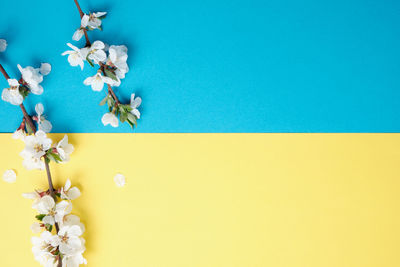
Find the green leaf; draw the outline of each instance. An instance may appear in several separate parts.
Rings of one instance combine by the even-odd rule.
[[[133,122],[131,123],[137,126],[137,120],[136,116],[131,113],[128,113],[127,116],[128,121]]]
[[[128,114],[126,112],[122,112],[121,111],[120,120],[122,123],[126,121],[127,120]]]
[[[123,113],[126,111],[124,107],[124,105],[119,105],[118,107],[120,112]]]
[[[131,121],[127,120],[128,124],[130,125],[133,130],[134,126],[134,125]]]
[[[40,221],[44,220],[42,219],[47,215],[45,214],[41,214],[37,215],[34,217]]]
[[[34,133],[33,128],[32,130],[30,126],[27,122],[26,125],[26,127],[28,134],[33,134]]]
[[[104,68],[104,74],[108,77],[116,81],[118,81],[118,79],[115,74],[114,72],[107,68]]]
[[[22,85],[21,84],[18,88],[18,89],[20,93],[23,97],[25,99],[28,95],[30,91],[29,90],[26,86]]]
[[[133,110],[133,108],[129,105],[125,105],[126,110],[129,112]]]
[[[99,104],[101,106],[105,105],[107,101],[108,97],[109,98],[108,94]]]
[[[92,66],[90,67],[94,67],[94,64],[91,59],[89,59],[88,55],[89,57],[89,53],[86,58],[87,62]]]
[[[115,103],[114,99],[112,97],[108,97],[107,101],[107,105],[108,105],[110,112],[113,107],[114,107]]]
[[[54,157],[56,162],[61,162],[62,161],[61,157],[57,154],[56,153],[52,153],[53,157]]]
[[[62,160],[58,154],[51,151],[51,149],[47,151],[46,154],[46,158],[48,158],[48,159],[57,163],[62,162]]]
[[[45,224],[45,227],[47,231],[51,232],[53,227],[51,224]]]

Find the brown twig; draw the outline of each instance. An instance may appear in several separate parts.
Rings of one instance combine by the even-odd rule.
[[[114,99],[117,106],[118,104],[119,106],[120,102],[118,98],[112,88],[109,84],[107,84],[108,88],[108,92]],[[81,19],[84,15],[84,13],[82,10],[77,0],[74,0],[75,4],[76,5],[79,12]],[[88,36],[87,31],[86,29],[83,29],[86,40],[86,46],[90,46],[91,44],[91,43]],[[100,63],[100,68],[104,75],[104,64]]]
[[[28,125],[34,133],[35,131],[36,133],[36,127],[33,122],[31,117],[27,112],[22,102],[20,105],[19,105],[21,109],[25,119]]]
[[[108,91],[110,95],[114,98],[116,106],[118,106],[120,103],[119,99],[117,97],[114,92],[112,88],[109,84],[107,84],[108,88]]]
[[[24,116],[24,120],[23,121],[28,123],[30,128],[34,133],[36,132],[36,128],[31,117],[27,112],[22,102],[20,105],[19,105],[21,109]],[[53,185],[49,166],[48,161],[47,163],[45,159],[45,166],[46,170],[50,193],[53,198],[56,198],[56,194],[55,194]],[[7,80],[11,78],[10,77],[1,64],[0,65],[0,71]],[[58,234],[59,228],[58,223],[55,223],[55,227]],[[60,259],[58,262],[58,267],[62,267],[62,262]]]
[[[5,70],[1,64],[0,65],[0,71],[7,80],[11,78],[10,77]]]
[[[50,194],[55,200],[56,198],[56,196],[53,185],[52,180],[50,169],[48,162],[45,159],[45,165],[48,181]],[[57,233],[59,230],[59,228],[58,223],[55,222],[55,226]]]
[[[111,95],[115,102],[115,106],[117,106],[121,103],[120,102],[118,98],[112,88],[108,83],[107,85],[108,89],[108,93]],[[106,65],[100,62],[99,61],[100,68],[99,70],[104,74],[102,75],[106,75],[105,71]]]
[[[86,47],[91,46],[91,43],[88,36],[87,31],[86,29],[83,29],[84,34],[86,41],[86,45],[85,45]],[[81,18],[81,20],[84,15],[84,14],[77,0],[74,0],[75,4],[76,5],[80,15]]]
[[[33,132],[37,131],[36,130],[36,126],[35,126],[31,117],[27,112],[22,102],[19,106],[20,107],[24,117],[27,123]],[[1,64],[0,65],[0,71],[7,80],[11,78],[10,77]]]

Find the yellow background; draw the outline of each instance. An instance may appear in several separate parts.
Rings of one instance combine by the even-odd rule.
[[[216,267],[249,266],[360,267],[373,266],[400,267],[400,181],[400,134],[68,134],[76,149],[68,164],[50,165],[56,186],[61,186],[69,176],[84,194],[74,202],[74,212],[81,216],[86,228],[88,267],[132,266],[143,267],[190,267],[211,266]],[[15,184],[0,183],[1,220],[0,225],[0,266],[38,266],[32,257],[30,224],[34,221],[31,201],[22,198],[20,193],[47,186],[45,173],[40,171],[27,171],[22,168],[22,160],[18,154],[23,148],[23,142],[11,139],[11,134],[0,134],[0,172],[13,167],[19,175]],[[127,185],[123,188],[116,188],[112,178],[119,171],[127,177]],[[52,135],[53,140],[60,140],[63,135]]]

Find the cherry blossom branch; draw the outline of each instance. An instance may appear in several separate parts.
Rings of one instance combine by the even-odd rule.
[[[56,198],[56,196],[53,185],[52,180],[50,169],[48,162],[45,159],[45,167],[48,181],[50,194],[55,200]],[[57,234],[59,231],[59,227],[57,222],[55,222],[55,226]],[[59,260],[58,266],[62,266],[62,262],[60,261]]]
[[[56,199],[56,195],[54,191],[53,182],[52,184],[52,179],[48,162],[45,160],[44,159],[45,163],[46,173],[47,175],[49,187],[50,195],[55,199]],[[61,257],[58,261],[57,266],[58,267],[62,267],[62,262]],[[57,222],[55,222],[56,233],[60,232],[59,231],[59,226]]]
[[[112,87],[108,84],[107,83],[108,89],[109,94],[113,97],[117,106],[121,103],[120,102],[119,100],[112,89]]]
[[[21,109],[24,117],[23,122],[24,123],[26,122],[30,128],[33,133],[36,133],[36,127],[33,122],[32,118],[27,112],[22,102],[19,106]],[[53,182],[52,184],[52,179],[48,162],[47,162],[45,158],[44,160],[49,188],[50,193],[53,198],[56,199],[56,195],[54,191]],[[0,71],[7,80],[11,79],[10,78],[10,77],[2,65],[0,63]],[[55,223],[55,227],[58,234],[59,231],[59,227],[58,223]],[[63,261],[59,260],[57,265],[58,267],[62,267],[62,262]]]
[[[30,127],[33,132],[36,132],[36,126],[35,126],[31,117],[27,112],[22,102],[19,106],[20,107],[24,117],[29,127]],[[10,77],[3,67],[1,63],[0,65],[0,72],[2,73],[6,80],[10,79]]]
[[[86,45],[84,46],[88,47],[91,46],[91,43],[88,36],[87,31],[86,29],[83,29],[84,34],[86,41]],[[80,15],[81,18],[81,20],[84,15],[84,14],[77,0],[74,0],[75,4],[76,5]]]
[[[92,67],[99,65],[96,75],[86,78],[83,83],[87,86],[91,86],[93,91],[102,91],[105,83],[107,88],[106,97],[100,103],[101,106],[107,104],[109,111],[103,115],[101,120],[104,125],[110,125],[113,127],[118,127],[119,121],[123,123],[126,122],[133,128],[137,125],[137,120],[140,119],[140,112],[138,109],[142,101],[140,97],[135,97],[134,93],[131,94],[130,103],[125,104],[121,102],[113,88],[120,86],[121,80],[125,78],[125,74],[130,70],[127,63],[128,53],[128,48],[124,45],[114,45],[108,46],[99,40],[92,42],[89,40],[88,31],[97,29],[102,30],[102,21],[108,12],[94,12],[84,13],[79,4],[78,0],[74,0],[81,19],[79,28],[74,33],[72,37],[73,41],[79,41],[84,35],[86,40],[86,46],[82,48],[78,48],[70,43],[66,44],[72,49],[62,53],[63,56],[68,55],[68,61],[71,66],[79,66],[83,70],[85,60]]]
[[[118,98],[112,88],[108,83],[108,90],[109,94],[113,97],[117,105],[121,104]],[[75,4],[77,8],[81,18],[84,16],[84,13],[81,8],[78,1],[76,0],[74,0]],[[86,46],[90,46],[91,44],[91,43],[88,36],[87,31],[86,29],[83,29],[84,34],[86,41]],[[105,65],[101,64],[100,67],[102,70],[102,72],[104,72],[103,67]]]

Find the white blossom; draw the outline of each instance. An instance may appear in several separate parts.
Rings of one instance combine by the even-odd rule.
[[[82,37],[84,34],[84,29],[82,28],[78,28],[74,33],[72,39],[75,41],[79,41]]]
[[[44,170],[45,166],[44,161],[43,161],[39,158],[35,157],[34,154],[31,153],[25,150],[23,150],[20,154],[21,157],[23,157],[23,165],[27,170],[31,170],[35,169]]]
[[[18,129],[12,134],[12,138],[15,139],[20,139],[20,140],[24,141],[24,140],[26,136],[26,132],[22,129]]]
[[[113,80],[110,78],[102,75],[101,72],[97,72],[96,75],[86,78],[83,83],[88,86],[89,85],[90,85],[93,91],[100,91],[103,89],[104,85],[104,83],[111,84],[113,84]]]
[[[4,52],[6,50],[7,46],[7,41],[4,39],[0,39],[0,52]]]
[[[22,75],[22,79],[24,80],[31,92],[37,95],[39,95],[43,93],[43,88],[40,84],[43,80],[43,76],[40,72],[40,68],[34,68],[30,66],[23,68],[18,64],[17,66],[20,71]]]
[[[52,140],[49,138],[47,138],[46,133],[43,131],[39,130],[33,135],[27,136],[25,139],[25,151],[32,154],[35,158],[40,158],[45,155],[46,151],[50,148],[52,144]]]
[[[48,63],[41,63],[41,66],[39,70],[42,75],[44,76],[48,75],[51,71],[52,68],[50,64]]]
[[[104,126],[108,125],[109,124],[113,127],[118,127],[119,123],[118,118],[111,112],[104,114],[101,120]]]
[[[54,240],[56,241],[53,243],[59,246],[59,250],[62,254],[69,255],[73,255],[77,252],[81,252],[83,248],[83,243],[81,238],[82,232],[81,228],[77,225],[62,225],[58,233],[58,238]]]
[[[32,227],[30,227],[33,233],[40,233],[42,231],[42,227],[40,223],[39,222],[35,222],[30,226]]]
[[[82,254],[85,249],[84,247],[80,250],[83,252],[77,252],[71,255],[67,255],[63,257],[62,262],[62,267],[79,267],[79,265],[83,264],[87,264],[87,262],[85,258],[84,258]],[[83,240],[82,237],[81,240]]]
[[[52,124],[48,120],[47,121],[43,115],[44,111],[44,108],[42,103],[39,103],[35,106],[35,110],[37,114],[37,119],[38,125],[39,130],[44,131],[42,132],[48,133],[50,132],[52,128]]]
[[[94,63],[98,64],[101,62],[105,61],[107,57],[105,51],[104,52],[105,46],[105,45],[102,41],[98,41],[98,40],[94,42],[93,42],[89,49],[88,56],[89,59],[94,61]]]
[[[33,245],[32,250],[35,260],[36,260],[43,266],[47,267],[51,267],[56,266],[56,256],[52,254],[55,252],[56,248],[52,243],[54,243],[54,236],[50,232],[46,231],[45,231],[38,237],[32,237],[31,241]]]
[[[67,179],[65,186],[61,188],[61,193],[60,191],[61,197],[62,199],[69,200],[73,200],[79,197],[81,194],[80,190],[76,187],[72,187],[71,189],[71,183],[70,179]]]
[[[41,193],[43,193],[43,191],[33,191],[35,192],[23,193],[22,192],[22,196],[27,199],[31,199],[35,201],[36,203],[41,197]]]
[[[89,15],[85,14],[84,15],[81,20],[81,27],[84,28],[88,27],[91,30],[97,29],[101,29],[101,26],[102,22],[100,18],[105,16],[108,13],[106,12],[98,12],[94,13],[90,13]]]
[[[14,170],[10,169],[6,170],[3,174],[3,180],[8,183],[12,183],[16,182],[16,174]]]
[[[126,182],[125,177],[123,174],[117,173],[114,177],[114,181],[117,186],[118,187],[122,187],[124,186]]]
[[[135,93],[131,94],[131,98],[130,103],[131,109],[132,107],[131,113],[137,117],[139,120],[140,118],[140,113],[138,109],[138,108],[141,104],[142,100],[140,97],[136,97],[135,99]]]
[[[54,200],[51,196],[47,195],[45,195],[33,206],[40,214],[44,214],[46,215],[42,220],[43,223],[46,224],[54,225],[55,221],[56,222],[58,223],[63,221],[64,216],[70,213],[72,209],[72,205],[70,202],[63,200],[56,204]]]
[[[112,66],[116,67],[116,69],[115,73],[118,78],[121,79],[125,78],[125,74],[129,71],[129,68],[127,62],[128,55],[127,54],[127,47],[124,45],[117,46],[115,45],[111,45],[109,49],[109,53],[108,64]]]
[[[63,162],[68,162],[70,159],[70,155],[74,150],[74,149],[73,145],[68,143],[68,136],[66,135],[64,135],[63,139],[58,142],[56,146],[56,149],[61,158]]]
[[[23,98],[24,99],[19,90],[19,82],[15,79],[9,79],[7,80],[10,87],[8,88],[3,89],[2,94],[2,100],[3,100],[10,103],[14,105],[19,105],[23,102]]]
[[[24,159],[23,163],[24,167],[29,170],[34,169],[44,169],[44,163],[40,158],[45,155],[46,151],[51,148],[52,140],[46,136],[46,133],[40,130],[33,135],[27,136],[24,141],[25,141],[25,148],[20,154]]]
[[[74,225],[78,225],[81,229],[82,233],[86,232],[85,231],[85,227],[83,223],[81,222],[79,217],[75,215],[71,214],[69,214],[64,217],[63,222],[61,222],[61,225],[67,225],[71,226]]]
[[[84,59],[85,61],[89,51],[87,47],[80,49],[78,48],[69,43],[66,44],[73,50],[68,50],[62,53],[63,57],[64,55],[68,55],[68,61],[71,66],[78,66],[78,64],[81,68],[81,70],[83,70],[84,64]]]

